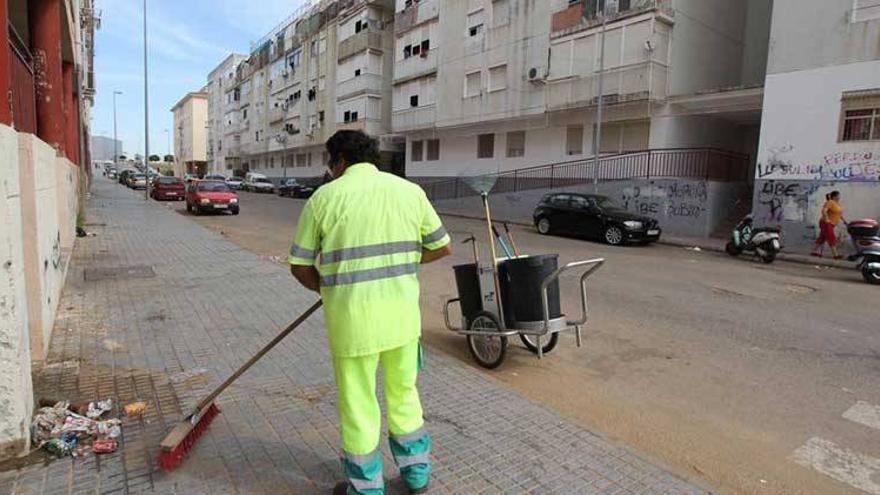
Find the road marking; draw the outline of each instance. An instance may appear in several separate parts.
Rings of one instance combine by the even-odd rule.
[[[856,453],[840,447],[829,441],[816,437],[812,437],[803,446],[794,451],[791,459],[800,465],[814,469],[825,475],[854,487],[872,495],[880,495],[880,459],[874,458]]]
[[[845,412],[843,414],[844,418],[854,422],[862,424],[866,426],[880,430],[880,406],[874,405],[863,401],[859,401]]]

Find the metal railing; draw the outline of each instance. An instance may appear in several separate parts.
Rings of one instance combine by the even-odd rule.
[[[35,77],[33,66],[33,59],[26,47],[14,31],[10,29],[10,40],[7,47],[0,47],[0,49],[8,49],[10,54],[11,86],[11,93],[10,98],[13,126],[17,131],[36,134],[37,130]],[[5,102],[0,102],[0,104],[8,104]]]
[[[686,149],[661,149],[630,152],[600,157],[597,175],[594,171],[595,164],[592,158],[520,169],[492,174],[497,179],[491,193],[504,193],[545,188],[559,188],[591,183],[596,178],[601,181],[636,179],[652,179],[679,178],[730,182],[746,180],[749,172],[750,157],[744,154],[711,148],[690,148]],[[476,191],[467,184],[467,178],[459,177],[453,179],[430,182],[420,184],[431,200],[452,199],[479,195]]]

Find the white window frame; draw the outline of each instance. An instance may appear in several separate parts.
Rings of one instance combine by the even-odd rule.
[[[507,88],[507,84],[508,68],[507,63],[503,63],[490,67],[488,70],[488,91],[489,93],[506,90]],[[504,67],[504,76],[500,86],[496,85],[493,76],[492,78],[493,70]]]
[[[464,88],[463,93],[465,98],[471,98],[480,96],[482,93],[482,70],[475,70],[465,74],[464,83]],[[468,82],[469,76],[474,74],[479,74],[480,78],[477,92],[471,95],[468,91]]]
[[[525,156],[526,146],[526,133],[525,129],[520,131],[508,131],[506,135],[506,158],[521,158]],[[522,136],[521,147],[515,149],[511,147],[511,135],[517,134]]]

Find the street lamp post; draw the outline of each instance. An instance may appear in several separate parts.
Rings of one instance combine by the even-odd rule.
[[[116,100],[116,96],[122,94],[122,92],[117,90],[113,90],[113,118],[114,140],[114,155],[113,160],[114,166],[118,169],[118,160],[119,152],[118,148],[117,127],[117,115]]]
[[[602,22],[600,48],[600,62],[598,78],[598,87],[596,123],[596,130],[593,145],[593,179],[594,193],[598,193],[599,159],[601,148],[602,126],[604,103],[604,70],[607,22],[608,16],[616,14],[618,10],[618,0],[605,0],[602,7]],[[584,15],[588,16],[588,10],[585,5],[584,11]]]
[[[143,27],[144,49],[143,72],[144,70],[144,108],[145,130],[145,151],[144,155],[146,178],[145,199],[149,201],[150,193],[150,173],[149,158],[150,154],[149,149],[149,105],[148,78],[147,21],[147,0],[143,0]]]
[[[167,141],[167,147],[166,145],[168,155],[171,155],[171,145],[170,134],[170,130],[166,128],[164,131],[166,133]]]

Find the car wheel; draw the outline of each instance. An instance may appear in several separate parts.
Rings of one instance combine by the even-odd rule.
[[[239,215],[240,209],[238,208],[234,208],[236,209],[232,209],[231,211],[233,215]]]
[[[536,225],[538,232],[543,235],[548,235],[551,231],[551,224],[549,218],[545,217],[541,217],[538,221]]]
[[[604,234],[604,238],[606,242],[610,245],[616,246],[622,244],[624,240],[624,236],[623,232],[619,226],[613,225],[609,225],[606,229]]]

